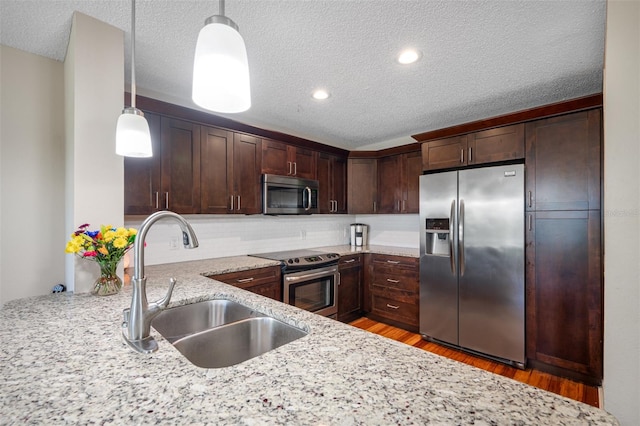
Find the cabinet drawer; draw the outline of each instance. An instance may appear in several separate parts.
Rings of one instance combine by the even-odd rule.
[[[402,301],[395,297],[389,297],[376,292],[372,294],[372,313],[399,322],[414,326],[418,326],[418,302],[417,297],[401,297]],[[394,295],[387,292],[387,296],[393,296]]]
[[[344,269],[354,267],[361,267],[362,263],[362,256],[361,254],[358,254],[354,255],[348,255],[342,256],[340,257],[339,266],[340,269]]]
[[[372,264],[374,269],[381,268],[388,268],[391,270],[400,272],[401,271],[405,271],[418,272],[418,258],[399,256],[385,255],[373,254],[372,257]]]
[[[380,286],[403,290],[415,293],[418,293],[419,289],[419,284],[417,274],[402,274],[390,273],[386,271],[379,271],[375,270],[372,285],[376,286]]]
[[[273,267],[261,268],[222,274],[207,276],[210,278],[245,289],[249,287],[276,282],[280,283],[280,267],[276,266]]]

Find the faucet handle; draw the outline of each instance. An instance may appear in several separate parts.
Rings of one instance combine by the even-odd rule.
[[[176,283],[177,283],[177,279],[172,277],[171,279],[170,277],[170,284],[166,295],[161,299],[156,302],[156,305],[162,309],[163,309],[167,307],[169,303]]]

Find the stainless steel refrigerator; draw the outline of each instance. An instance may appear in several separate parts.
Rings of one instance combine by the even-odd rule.
[[[426,339],[438,341],[480,353],[520,367],[525,366],[524,261],[524,164],[515,164],[437,173],[420,176],[420,219],[421,223],[420,250],[420,332]]]

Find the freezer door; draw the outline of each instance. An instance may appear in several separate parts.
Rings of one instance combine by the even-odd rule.
[[[524,166],[520,164],[459,171],[459,251],[459,345],[483,353],[521,363],[525,362],[524,285]]]
[[[420,263],[420,334],[452,344],[458,344],[458,299],[456,226],[457,204],[457,171],[420,176],[420,248],[421,252]]]

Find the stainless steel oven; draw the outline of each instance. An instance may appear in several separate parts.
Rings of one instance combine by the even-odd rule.
[[[333,318],[337,318],[337,301],[340,276],[338,269],[339,254],[311,250],[296,250],[283,252],[256,254],[252,256],[282,261],[283,302],[317,314]]]

